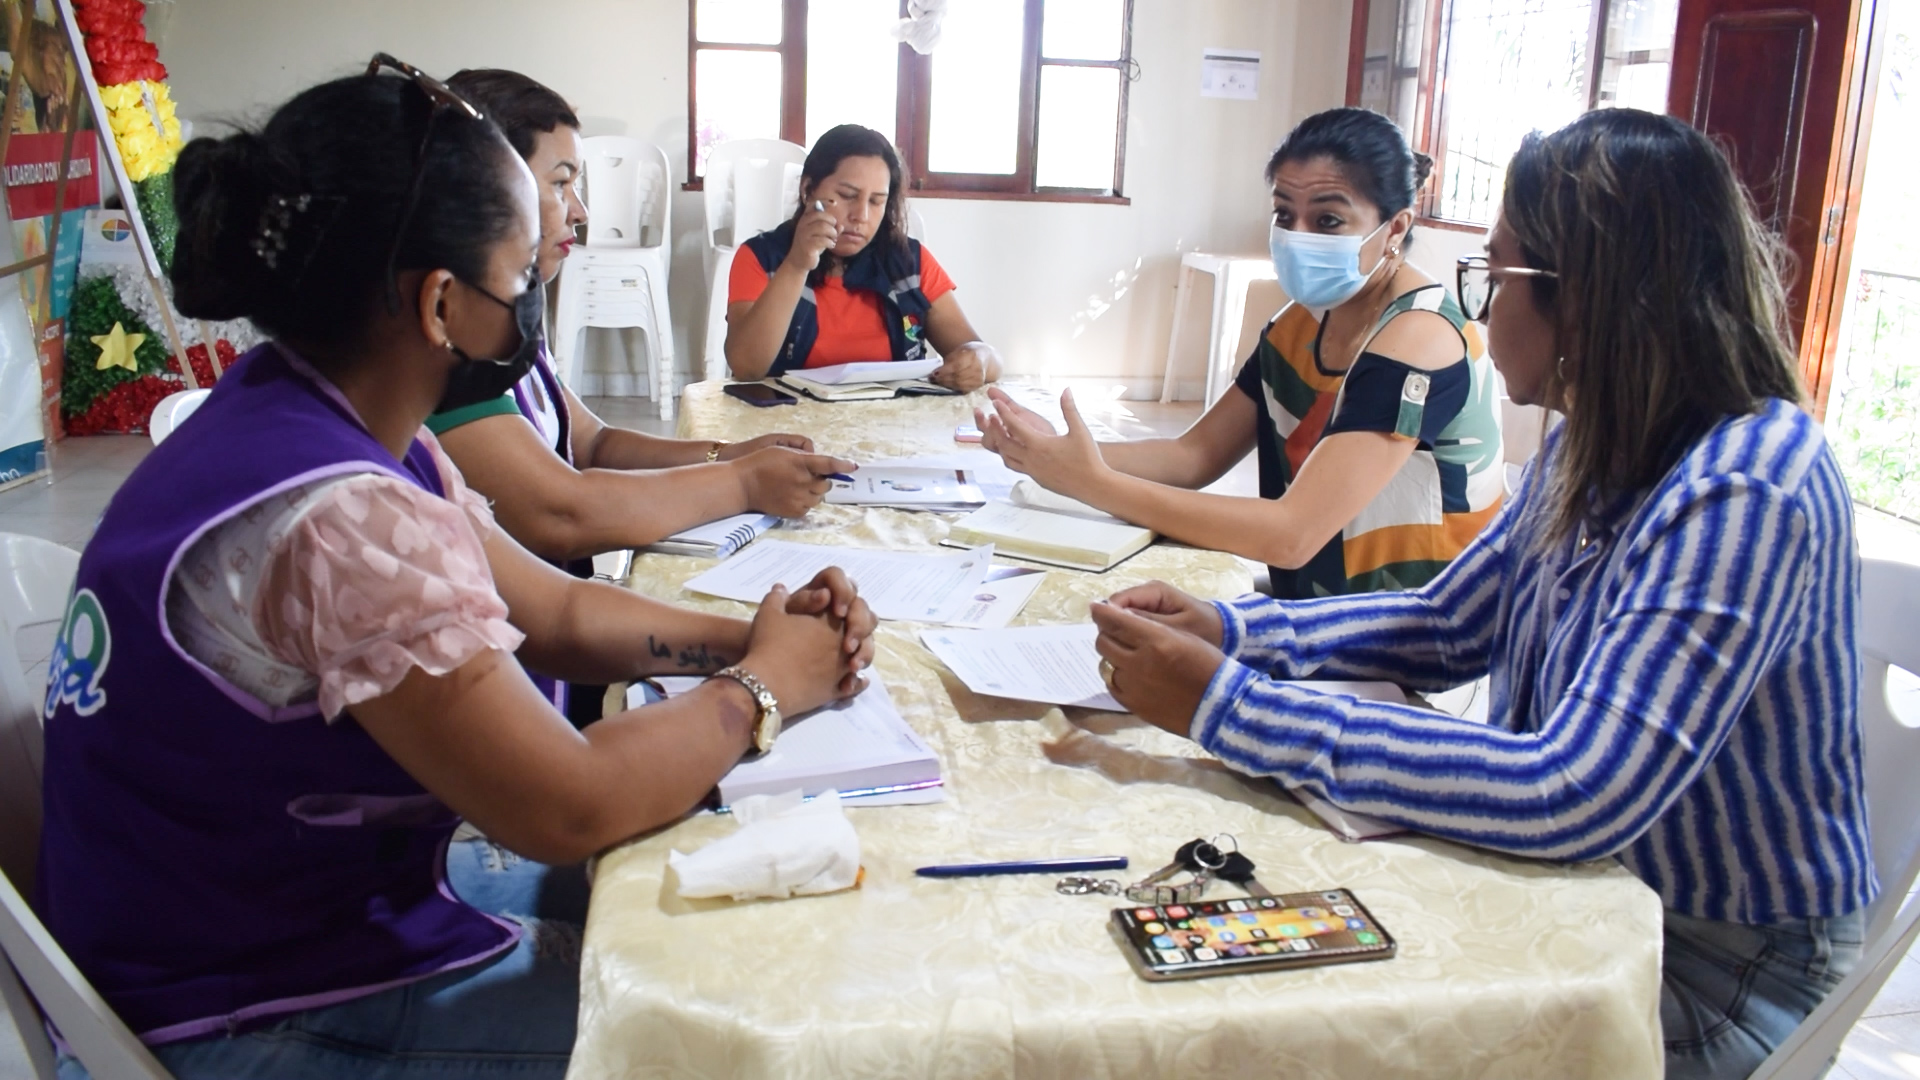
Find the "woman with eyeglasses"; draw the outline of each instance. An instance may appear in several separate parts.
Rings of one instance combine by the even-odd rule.
[[[561,573],[511,540],[421,424],[430,413],[498,396],[525,375],[542,344],[538,196],[526,163],[468,101],[415,70],[381,55],[368,75],[325,83],[287,101],[259,131],[190,143],[177,163],[179,240],[171,273],[181,311],[200,318],[249,317],[273,338],[230,367],[202,408],[131,473],[85,551],[54,655],[46,705],[43,841],[34,904],[55,938],[119,1016],[179,1078],[563,1075],[574,1037],[585,856],[686,814],[751,747],[770,747],[780,719],[858,691],[874,619],[838,570],[791,595],[776,588],[751,622],[693,613]],[[657,673],[718,675],[691,693],[574,730],[515,659],[546,675],[606,682]],[[495,843],[448,841],[464,818]],[[69,1056],[60,1075],[86,1075]]]
[[[1503,496],[1502,452],[1492,375],[1476,333],[1443,287],[1405,260],[1414,220],[1413,201],[1431,166],[1386,117],[1368,110],[1342,107],[1307,118],[1290,133],[1266,166],[1273,202],[1270,247],[1279,282],[1291,301],[1273,320],[1230,390],[1178,438],[1095,443],[1067,391],[1062,397],[1066,434],[998,391],[989,391],[994,409],[978,411],[984,446],[1047,488],[1185,543],[1268,563],[1272,596],[1298,598],[1418,587],[1434,577],[1491,520]],[[1251,450],[1259,455],[1260,499],[1203,493]]]
[[[1669,1079],[1748,1076],[1860,959],[1863,908],[1874,896],[1857,708],[1859,566],[1848,491],[1818,424],[1807,412],[1786,325],[1777,243],[1757,220],[1727,161],[1707,138],[1671,116],[1605,109],[1524,144],[1512,162],[1487,254],[1462,268],[1466,307],[1487,323],[1490,349],[1513,398],[1564,414],[1502,514],[1439,576],[1418,591],[1284,603],[1256,596],[1209,605],[1156,582],[1094,607],[1105,674],[1117,698],[1143,719],[1195,741],[1245,773],[1276,777],[1342,807],[1460,842],[1553,861],[1616,858],[1657,892],[1666,907],[1662,1016]],[[1489,724],[1473,724],[1431,711],[1307,692],[1282,679],[1387,679],[1423,692],[1445,689],[1491,675]]]
[[[658,437],[604,423],[557,377],[544,348],[527,374],[507,393],[434,414],[427,423],[472,489],[488,499],[501,527],[529,550],[579,576],[591,576],[593,554],[644,546],[691,526],[750,511],[800,518],[821,501],[831,484],[825,474],[851,470],[854,463],[812,453],[812,440],[795,434],[771,434],[735,444]],[[557,277],[574,243],[574,227],[587,219],[579,191],[585,165],[579,120],[562,96],[516,71],[485,69],[458,72],[447,84],[495,123],[532,169],[540,194],[541,239],[536,272],[542,284]],[[599,719],[603,688],[536,680],[579,724]]]

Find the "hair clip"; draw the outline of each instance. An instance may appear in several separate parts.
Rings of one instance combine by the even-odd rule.
[[[288,249],[287,235],[297,215],[304,214],[311,206],[312,196],[307,193],[294,196],[272,195],[262,211],[259,225],[252,243],[253,250],[270,270],[278,269],[280,255]]]

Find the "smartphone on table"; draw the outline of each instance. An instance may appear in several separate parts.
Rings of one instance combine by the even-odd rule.
[[[724,393],[755,407],[767,407],[795,404],[798,399],[794,395],[788,394],[764,383],[756,382],[731,383],[722,388]]]
[[[1347,889],[1334,889],[1321,892],[1115,909],[1111,920],[1129,960],[1142,978],[1152,981],[1192,978],[1391,958],[1398,948],[1393,939]]]

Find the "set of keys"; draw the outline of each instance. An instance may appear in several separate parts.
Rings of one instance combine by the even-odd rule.
[[[1056,885],[1057,892],[1070,895],[1123,895],[1137,903],[1161,906],[1190,903],[1199,899],[1215,878],[1239,887],[1254,897],[1270,898],[1274,895],[1256,879],[1253,861],[1239,850],[1235,838],[1221,833],[1210,839],[1195,839],[1180,846],[1171,863],[1138,881],[1124,886],[1116,880],[1079,876],[1064,877]],[[1169,880],[1182,873],[1191,875],[1187,881],[1169,884]]]

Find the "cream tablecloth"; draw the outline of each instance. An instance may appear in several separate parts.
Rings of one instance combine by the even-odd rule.
[[[668,849],[693,850],[734,830],[729,818],[701,815],[612,851],[599,862],[583,955],[581,1028],[570,1077],[1411,1077],[1610,1078],[1659,1076],[1662,1062],[1657,1014],[1661,911],[1654,893],[1613,862],[1545,866],[1425,838],[1343,844],[1268,783],[1235,775],[1189,744],[1132,719],[974,696],[941,669],[905,624],[883,624],[877,667],[906,718],[942,757],[949,801],[938,805],[850,810],[863,842],[864,887],[834,896],[742,904],[680,901],[664,871]],[[952,861],[1114,853],[1132,857],[1128,880],[1162,864],[1181,841],[1231,832],[1275,892],[1349,886],[1399,941],[1399,956],[1388,961],[1160,984],[1136,978],[1106,926],[1112,897],[1057,895],[1051,877],[1021,876],[934,881],[915,877],[914,867]],[[687,388],[682,436],[737,439],[784,428],[859,459],[953,451],[952,428],[968,411],[954,399],[750,409],[699,383]],[[1104,576],[1054,571],[1018,621],[1022,624],[1084,621],[1087,602],[1157,575],[1202,595],[1227,596],[1248,588],[1247,572],[1231,557],[1159,544]],[[943,517],[823,507],[790,539],[892,547],[930,543],[945,533]],[[679,585],[712,561],[649,555],[636,560],[632,587],[709,610],[746,613],[747,606],[686,595]]]

